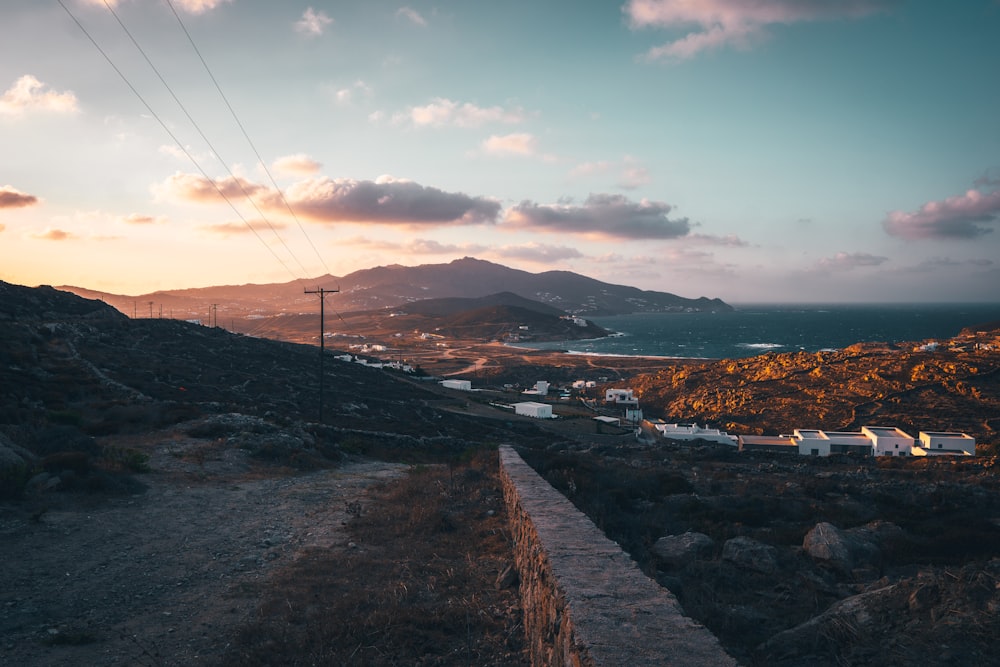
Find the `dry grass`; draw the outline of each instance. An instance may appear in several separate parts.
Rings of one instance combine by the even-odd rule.
[[[245,629],[223,663],[229,665],[527,665],[523,657],[523,631],[516,589],[497,590],[496,577],[510,562],[511,550],[496,473],[496,452],[484,452],[467,463],[454,466],[416,467],[407,477],[378,488],[364,507],[348,507],[353,517],[348,527],[352,542],[346,549],[315,549],[300,557],[271,585],[255,621]]]

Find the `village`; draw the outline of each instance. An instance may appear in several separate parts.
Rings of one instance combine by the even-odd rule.
[[[679,422],[669,423],[661,419],[644,417],[638,398],[631,388],[613,387],[603,389],[603,398],[598,387],[606,387],[609,379],[603,376],[597,380],[576,380],[561,387],[541,379],[525,390],[509,384],[503,386],[502,396],[515,392],[522,401],[489,400],[489,406],[520,416],[539,419],[557,419],[561,416],[552,409],[574,400],[594,414],[592,418],[599,426],[619,427],[640,437],[645,431],[675,442],[709,442],[733,447],[742,452],[762,452],[823,457],[840,454],[881,457],[976,456],[976,438],[964,432],[936,431],[919,431],[916,437],[895,426],[863,425],[859,431],[841,431],[802,427],[779,435],[735,434],[695,423]],[[381,361],[347,353],[334,357],[339,360],[414,375],[414,366],[398,361]],[[456,392],[497,391],[474,388],[471,380],[453,377],[439,378],[427,377],[443,388]],[[387,351],[381,346],[359,350],[369,354]],[[916,347],[914,351],[934,351],[936,343]]]

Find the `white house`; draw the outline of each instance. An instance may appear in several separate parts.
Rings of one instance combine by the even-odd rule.
[[[829,456],[831,453],[831,440],[820,430],[794,429],[793,434],[798,443],[799,454],[806,456]]]
[[[606,390],[605,402],[626,403],[636,402],[633,389],[621,389],[614,388]]]
[[[471,380],[451,379],[441,380],[439,384],[446,388],[464,391],[471,391]]]
[[[918,437],[920,445],[914,448],[914,455],[946,455],[975,456],[975,439],[965,433],[945,432],[926,432],[920,431]]]
[[[862,432],[872,441],[872,452],[874,456],[911,456],[913,452],[914,439],[897,427],[890,427],[862,426]]]
[[[654,423],[654,428],[661,433],[663,437],[678,440],[702,440],[735,446],[738,442],[738,438],[718,429],[702,427],[697,424],[659,423]]]
[[[546,381],[536,381],[535,386],[535,391],[540,395],[546,395],[548,392],[550,384]]]
[[[832,454],[841,453],[852,453],[871,456],[873,443],[869,436],[861,432],[846,432],[822,431],[823,435],[827,437],[830,441],[830,449]]]
[[[520,402],[514,404],[515,414],[537,418],[553,418],[552,410],[552,406],[549,404],[534,402]]]

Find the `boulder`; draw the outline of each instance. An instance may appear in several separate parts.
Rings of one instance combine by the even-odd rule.
[[[851,541],[847,535],[833,524],[826,522],[822,522],[813,527],[806,535],[803,541],[803,548],[809,556],[816,560],[824,562],[843,572],[850,572],[854,567],[854,560]]]
[[[778,569],[777,551],[774,547],[743,536],[729,539],[723,544],[722,558],[740,567],[767,574],[775,573]]]
[[[661,564],[672,567],[679,567],[691,561],[711,557],[715,544],[711,538],[703,533],[691,532],[686,532],[679,535],[671,535],[662,537],[656,541],[651,550]]]
[[[832,524],[825,522],[818,523],[803,539],[803,548],[813,559],[827,564],[834,569],[844,573],[849,573],[857,569],[876,568],[881,565],[883,547],[890,541],[902,537],[903,530],[890,522],[878,520],[860,527],[842,531]]]

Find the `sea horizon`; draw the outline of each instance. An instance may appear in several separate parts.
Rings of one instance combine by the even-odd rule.
[[[803,303],[757,304],[733,304],[734,312],[643,313],[586,318],[614,333],[610,336],[592,339],[538,342],[529,340],[512,346],[546,350],[562,350],[570,354],[704,360],[750,357],[769,352],[821,351],[842,349],[856,343],[881,342],[893,344],[953,338],[965,327],[1000,320],[1000,303],[935,304],[809,304]]]

